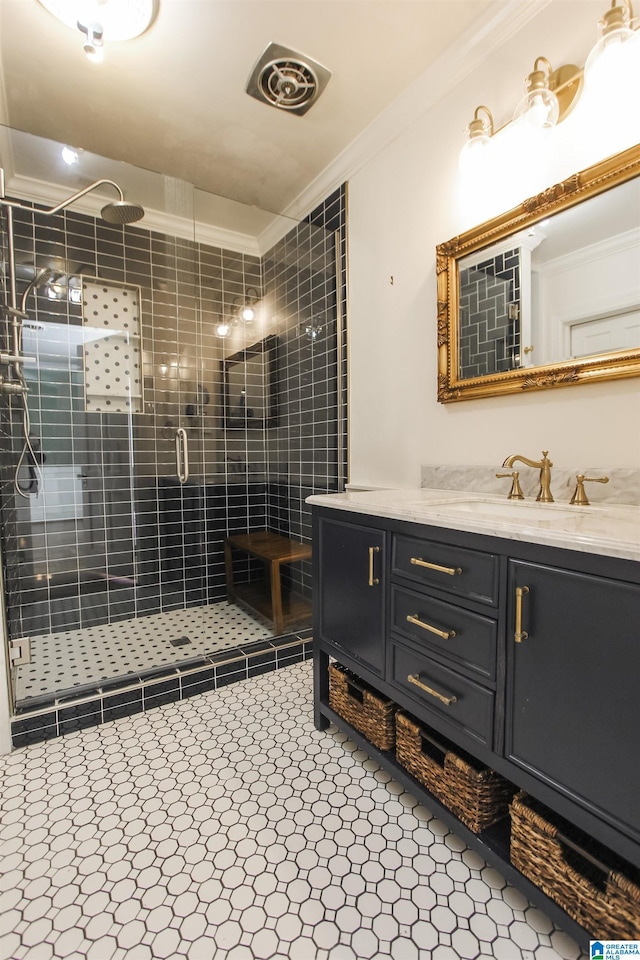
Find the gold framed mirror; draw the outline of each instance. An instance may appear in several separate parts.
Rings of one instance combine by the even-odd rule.
[[[640,148],[640,144],[576,174],[504,213],[436,247],[437,295],[438,401],[442,403],[640,375]]]

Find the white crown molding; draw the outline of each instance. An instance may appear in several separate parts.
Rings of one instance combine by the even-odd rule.
[[[423,116],[425,112],[444,96],[503,44],[554,0],[508,0],[507,4],[495,2],[463,32],[461,36],[375,118],[363,132],[310,184],[297,197],[282,213],[296,219],[302,219],[340,185],[350,179],[362,166]]]
[[[618,256],[629,251],[640,252],[640,228],[633,228],[623,233],[590,244],[537,265],[535,272],[547,276],[553,276],[571,269],[576,266],[582,266],[600,262],[606,257]]]

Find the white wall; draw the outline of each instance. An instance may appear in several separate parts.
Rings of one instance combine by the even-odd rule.
[[[436,402],[436,245],[567,176],[639,140],[640,133],[609,110],[601,112],[597,128],[593,129],[594,105],[586,96],[550,137],[546,171],[517,171],[513,183],[501,182],[474,207],[461,203],[458,158],[466,126],[478,103],[490,106],[498,127],[509,118],[523,91],[523,79],[542,53],[556,66],[570,61],[582,66],[596,37],[596,23],[608,5],[590,0],[555,0],[432,108],[417,119],[392,143],[362,166],[349,182],[350,481],[391,486],[419,486],[421,464],[500,464],[508,454],[519,452],[534,457],[547,448],[555,464],[577,468],[586,462],[612,467],[640,467],[640,379],[631,379],[442,405]]]

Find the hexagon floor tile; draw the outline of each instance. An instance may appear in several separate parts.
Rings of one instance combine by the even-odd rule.
[[[0,955],[7,960],[151,960],[155,958],[198,960],[382,960],[582,960],[579,948],[388,775],[338,731],[317,732],[313,726],[311,662],[306,662],[148,712],[22,749],[0,759],[3,871],[0,883]]]

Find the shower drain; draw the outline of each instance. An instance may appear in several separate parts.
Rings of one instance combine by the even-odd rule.
[[[183,637],[175,638],[170,640],[170,644],[175,647],[181,647],[191,643],[191,639],[187,636],[181,636]]]

